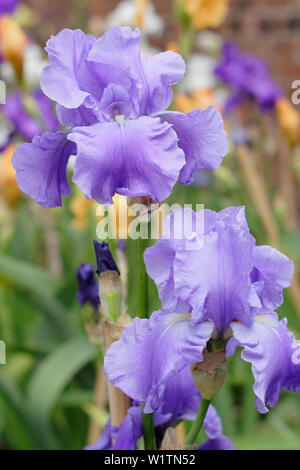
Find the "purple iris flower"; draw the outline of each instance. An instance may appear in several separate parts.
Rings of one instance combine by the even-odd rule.
[[[13,13],[13,12],[18,5],[20,0],[1,0],[0,5],[0,14]]]
[[[60,182],[66,180],[66,166],[59,164],[73,154],[77,154],[74,171],[73,180],[87,196],[102,204],[111,204],[113,195],[117,193],[129,196],[148,196],[157,201],[163,201],[170,193],[177,180],[184,185],[192,182],[194,171],[205,169],[216,170],[227,151],[227,141],[221,116],[213,106],[202,111],[195,110],[187,114],[166,111],[172,100],[172,86],[180,81],[185,72],[184,60],[179,55],[170,51],[147,57],[140,54],[140,32],[127,27],[115,27],[97,39],[78,30],[73,31],[65,29],[48,41],[46,49],[50,63],[42,73],[41,86],[44,93],[57,103],[57,114],[62,125],[71,128],[64,133],[63,144],[61,132],[34,139],[33,143],[21,145],[16,151],[13,161],[17,174],[17,180],[21,189],[44,207],[54,207],[61,204],[62,189]]]
[[[90,303],[96,311],[100,303],[99,295],[98,290],[98,283],[96,279],[94,269],[92,265],[86,263],[82,263],[77,270],[76,274],[78,283],[78,291],[77,295],[79,304],[83,306],[86,303]]]
[[[39,90],[37,90],[32,93],[31,97],[38,113],[40,114],[40,120],[34,117],[25,109],[23,100],[24,100],[22,93],[18,91],[8,96],[7,101],[3,108],[5,115],[12,124],[14,128],[14,134],[19,135],[27,140],[32,140],[36,134],[40,133],[47,128],[51,132],[55,132],[59,127],[59,123],[54,113],[52,102]]]
[[[153,246],[146,250],[144,257],[148,273],[156,283],[164,310],[153,313],[149,320],[136,319],[126,327],[120,340],[112,345],[105,358],[105,369],[109,380],[133,399],[145,403],[145,412],[152,412],[161,406],[163,394],[169,380],[185,370],[191,375],[189,365],[203,361],[203,353],[208,343],[217,339],[227,343],[227,354],[232,355],[238,345],[244,348],[242,354],[244,360],[251,362],[255,380],[256,408],[263,413],[268,411],[267,405],[272,407],[277,403],[281,389],[300,391],[300,346],[287,328],[285,319],[280,321],[274,311],[283,301],[282,290],[290,285],[294,265],[286,256],[270,246],[256,246],[255,238],[250,234],[243,207],[232,207],[218,213],[208,210],[194,212],[189,209],[181,209],[172,213],[166,220],[162,238]]]
[[[133,404],[129,409],[126,416],[119,428],[113,428],[109,419],[107,422],[104,431],[94,444],[87,446],[85,450],[136,450],[138,441],[142,434],[142,418],[141,407],[137,404]],[[204,423],[204,431],[209,439],[198,447],[198,450],[234,450],[235,448],[230,439],[222,434],[222,425],[221,420],[214,407],[210,404]],[[157,416],[154,412],[154,421],[157,422]],[[195,419],[195,414],[188,417],[191,419]],[[166,424],[164,429],[169,427],[165,419]],[[155,428],[157,432],[159,428]]]
[[[266,111],[274,108],[276,102],[282,95],[282,91],[278,85],[271,79],[267,66],[264,62],[249,54],[243,53],[239,50],[235,44],[228,42],[224,44],[223,53],[223,58],[216,68],[215,73],[220,79],[231,87],[232,94],[226,105],[226,111],[231,112],[248,98],[250,97],[257,101],[262,110]]]

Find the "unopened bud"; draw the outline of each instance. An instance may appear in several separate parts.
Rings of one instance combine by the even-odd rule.
[[[94,244],[97,262],[97,272],[99,276],[99,293],[101,304],[101,312],[104,316],[106,320],[112,323],[116,323],[118,320],[122,312],[122,301],[121,286],[120,273],[118,268],[109,249],[108,244],[104,242],[100,243],[94,240]]]
[[[107,271],[100,274],[99,279],[99,293],[101,301],[101,310],[104,316],[108,321],[112,323],[116,323],[119,318],[121,314],[122,304],[121,285],[120,278],[119,274],[115,271]]]
[[[209,400],[222,388],[225,380],[227,369],[227,362],[224,348],[212,352],[204,351],[203,356],[203,360],[204,361],[192,364],[191,369],[195,384],[199,391],[201,392],[202,398]]]

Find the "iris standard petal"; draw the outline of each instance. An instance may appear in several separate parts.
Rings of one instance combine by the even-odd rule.
[[[58,34],[50,38],[46,45],[46,52],[48,53],[50,64],[44,68],[41,78],[41,86],[44,93],[51,99],[68,108],[78,108],[91,95],[98,96],[101,91],[95,75],[91,69],[87,57],[89,51],[96,40],[93,36],[84,34],[81,30],[74,30],[64,29]]]
[[[223,333],[232,320],[239,320],[247,323],[252,320],[253,315],[250,308],[250,300],[251,288],[250,273],[252,268],[251,257],[255,242],[249,232],[233,225],[222,225],[205,235],[202,246],[192,251],[187,250],[177,251],[174,263],[174,278],[175,292],[184,301],[188,301],[193,309],[193,317],[196,321],[209,319],[213,320],[218,330]]]
[[[243,347],[242,358],[246,361],[252,363],[252,371],[255,379],[254,392],[256,396],[256,404],[257,410],[263,413],[269,412],[267,406],[274,407],[279,399],[280,391],[284,389],[296,392],[300,392],[300,344],[296,342],[294,335],[287,328],[287,319],[279,321],[276,314],[270,315],[263,316],[256,316],[256,320],[253,324],[248,326],[240,323],[231,323],[234,338],[233,340],[238,341],[239,345]]]
[[[76,146],[71,142],[67,140],[68,133],[64,132],[48,133],[46,132],[40,136],[36,136],[31,143],[24,143],[17,147],[13,157],[13,165],[16,170],[16,176],[18,184],[22,191],[26,193],[37,202],[44,207],[51,207],[62,206],[61,195],[70,195],[70,188],[67,180],[66,169],[69,157],[76,152]]]
[[[117,193],[129,196],[150,196],[153,200],[162,201],[171,193],[172,188],[176,181],[180,170],[184,164],[184,156],[182,150],[177,145],[177,136],[169,124],[160,122],[159,118],[141,117],[135,120],[127,120],[123,122],[107,122],[88,127],[75,128],[69,136],[70,140],[74,141],[77,145],[79,156],[75,164],[74,181],[82,190],[88,198],[92,198],[102,204],[111,204],[113,195]]]
[[[163,397],[168,380],[183,370],[189,364],[202,360],[202,352],[213,331],[213,325],[209,322],[204,322],[196,328],[191,326],[189,315],[179,314],[167,314],[161,311],[153,314],[149,320],[141,319],[136,319],[126,327],[120,340],[114,343],[106,354],[104,367],[109,380],[132,398],[140,402],[145,402],[145,412],[151,412],[158,409],[163,402]]]
[[[224,157],[228,151],[228,145],[222,117],[218,110],[212,106],[202,111],[197,109],[185,114],[178,112],[167,112],[160,114],[161,118],[172,124],[178,136],[179,140],[178,145],[184,151],[186,162],[185,166],[181,170],[179,180],[181,184],[189,184],[192,182],[194,173],[199,170],[208,169],[212,171],[216,170],[221,164]]]
[[[217,226],[222,227],[227,225],[231,225],[238,230],[240,229],[249,232],[244,207],[239,206],[224,209],[218,213],[210,210],[206,210],[195,212],[188,208],[176,210],[164,219],[163,230],[161,238],[152,246],[147,249],[144,254],[144,259],[149,276],[153,279],[158,289],[159,295],[165,309],[171,311],[184,312],[191,311],[192,308],[187,295],[184,300],[180,296],[180,292],[175,291],[175,283],[177,283],[177,278],[174,271],[175,258],[177,252],[183,253],[186,252],[188,263],[189,257],[193,257],[193,251],[200,249],[205,236],[210,232],[215,230]],[[201,266],[199,266],[199,272],[201,272]],[[188,284],[189,279],[185,280]]]
[[[140,114],[150,114],[165,109],[170,103],[172,99],[172,92],[171,85],[176,84],[183,76],[185,72],[185,65],[183,59],[177,54],[171,51],[158,54],[148,58],[140,55],[140,32],[137,28],[133,30],[129,27],[115,27],[106,32],[103,36],[98,39],[89,54],[89,60],[99,64],[108,64],[127,73],[131,77],[135,84],[136,92],[139,96]]]

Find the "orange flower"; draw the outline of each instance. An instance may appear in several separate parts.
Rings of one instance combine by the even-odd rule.
[[[16,146],[14,145],[9,145],[0,155],[0,193],[3,198],[7,204],[11,207],[15,207],[20,198],[21,193],[17,184],[15,174],[15,169],[13,168],[11,160]]]
[[[290,102],[287,98],[279,98],[276,103],[276,110],[279,123],[283,133],[289,141],[293,144],[295,144],[300,141],[300,114]]]
[[[74,227],[75,227],[80,230],[84,230],[87,226],[88,213],[90,208],[92,204],[92,201],[87,199],[84,195],[80,193],[72,198],[72,200],[70,204],[70,210],[74,217],[73,222]]]
[[[191,22],[195,29],[200,30],[210,28],[216,28],[220,26],[224,21],[229,9],[229,0],[180,0],[182,6],[190,18]]]
[[[144,20],[147,6],[149,2],[149,0],[135,0],[136,7],[135,18],[135,24],[140,28],[142,28],[144,24]]]
[[[23,65],[24,51],[27,43],[27,39],[25,35],[18,25],[12,17],[7,15],[0,16],[0,50],[5,60],[12,64],[18,79],[21,80],[23,73]]]
[[[198,89],[191,95],[187,95],[179,93],[175,96],[175,102],[176,108],[181,112],[186,113],[196,108],[204,109],[212,105],[219,109],[219,106],[216,102],[214,98],[214,94],[212,89]]]

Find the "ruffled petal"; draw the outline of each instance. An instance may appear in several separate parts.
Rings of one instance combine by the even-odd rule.
[[[82,105],[87,98],[92,94],[96,96],[101,92],[101,88],[97,82],[95,76],[90,68],[87,59],[88,53],[95,41],[94,37],[85,34],[80,30],[74,30],[64,29],[60,33],[53,37],[47,42],[46,51],[49,57],[50,65],[45,67],[42,73],[41,80],[41,87],[44,93],[51,99],[68,108],[77,108]]]
[[[175,282],[177,284],[177,276],[174,270],[176,256],[177,252],[182,253],[186,252],[188,257],[193,255],[193,251],[200,249],[203,245],[204,237],[211,232],[216,230],[216,227],[223,227],[230,225],[237,230],[242,230],[248,233],[249,231],[245,217],[245,212],[244,207],[231,207],[223,210],[218,213],[210,210],[195,212],[188,208],[176,210],[164,219],[163,230],[161,238],[151,247],[146,250],[144,254],[144,259],[149,276],[155,281],[164,309],[171,311],[184,312],[192,311],[192,307],[187,296],[183,299],[180,291],[175,290]],[[200,265],[199,272],[202,272]]]
[[[103,123],[88,127],[75,128],[69,136],[70,140],[74,141],[77,145],[79,155],[75,164],[74,181],[82,190],[88,198],[92,198],[102,204],[111,204],[113,195],[117,193],[129,196],[150,196],[153,200],[162,201],[169,195],[177,179],[180,170],[184,163],[184,156],[182,150],[177,145],[177,136],[169,124],[160,122],[159,118],[142,117],[136,120]]]
[[[251,309],[251,287],[250,274],[252,267],[252,253],[255,243],[253,238],[248,231],[244,230],[240,227],[231,225],[217,225],[215,229],[204,236],[203,243],[195,250],[177,250],[174,265],[175,293],[184,301],[189,302],[193,309],[193,317],[196,321],[209,319],[213,320],[218,330],[222,333],[232,320],[239,320],[248,323],[254,318]]]
[[[202,352],[213,331],[213,325],[209,322],[205,322],[193,328],[190,323],[190,316],[182,314],[167,314],[163,312],[156,312],[149,320],[141,319],[136,319],[126,327],[120,340],[114,343],[106,354],[104,367],[109,380],[137,402],[145,402],[145,412],[153,412],[163,405],[163,398],[167,383],[172,377],[180,372],[189,364],[202,360]]]
[[[212,106],[202,111],[197,109],[186,114],[178,112],[166,112],[160,115],[163,119],[168,121],[174,127],[179,139],[178,145],[185,152],[186,164],[181,171],[180,176],[180,184],[189,184],[192,182],[194,173],[199,170],[210,169],[212,172],[220,166],[224,157],[228,151],[228,145],[222,117],[218,110]]]
[[[58,111],[60,122],[64,125],[72,126],[79,125],[88,125],[95,124],[101,117],[101,113],[99,107],[99,103],[102,97],[104,89],[113,81],[121,84],[130,89],[131,82],[125,74],[108,65],[104,65],[100,66],[88,60],[88,55],[96,40],[93,36],[84,34],[81,30],[74,30],[64,29],[57,35],[51,38],[47,43],[46,50],[48,53],[50,65],[45,67],[42,73],[41,80],[41,87],[44,93],[50,98],[59,104]]]
[[[141,56],[140,51],[140,32],[137,28],[133,30],[129,27],[115,27],[108,31],[101,37],[96,42],[89,54],[89,60],[101,64],[108,64],[127,73],[135,83],[135,89],[139,96],[140,114],[150,114],[165,109],[170,103],[172,99],[172,92],[171,85],[176,84],[183,76],[185,72],[185,65],[183,59],[177,54],[170,51],[158,54],[150,58]]]
[[[252,281],[256,287],[257,293],[261,301],[263,309],[266,313],[279,307],[283,301],[283,297],[282,290],[290,286],[294,268],[292,261],[288,259],[285,255],[270,246],[256,246],[253,251],[253,260],[254,268],[251,274]]]
[[[279,321],[276,314],[264,316],[257,316],[254,324],[248,326],[237,323],[232,323],[231,326],[235,340],[244,348],[242,352],[242,358],[246,361],[252,363],[252,371],[255,379],[254,392],[256,396],[256,404],[257,410],[263,413],[269,412],[267,406],[274,407],[279,399],[280,391],[284,389],[296,392],[300,392],[300,344],[296,342],[294,335],[287,328],[287,319]]]
[[[68,133],[64,132],[57,132],[52,134],[46,132],[40,136],[36,136],[31,143],[24,143],[17,147],[13,157],[13,164],[16,171],[16,176],[19,187],[27,194],[37,202],[44,207],[53,207],[62,206],[61,195],[70,195],[70,188],[67,180],[66,169],[69,157],[76,152],[76,146],[67,140]]]

